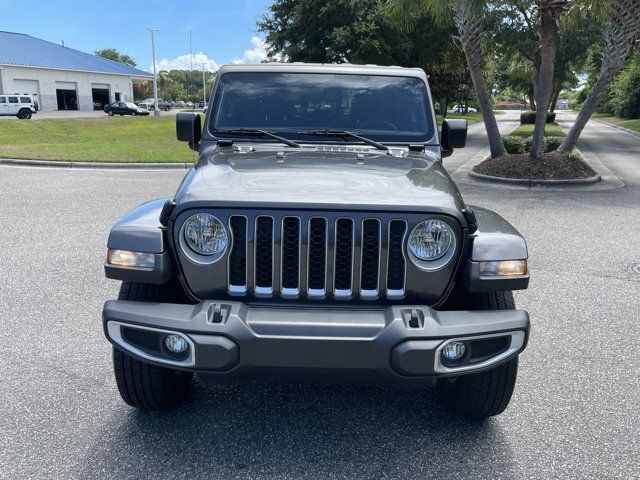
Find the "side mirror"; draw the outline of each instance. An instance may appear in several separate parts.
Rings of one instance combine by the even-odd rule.
[[[450,156],[455,148],[464,148],[466,144],[468,125],[467,120],[461,119],[449,119],[443,121],[442,129],[441,142],[443,157]]]
[[[202,137],[202,128],[201,117],[199,113],[185,112],[181,112],[176,115],[176,131],[177,139],[180,141],[188,142],[191,148],[195,149],[200,142]]]

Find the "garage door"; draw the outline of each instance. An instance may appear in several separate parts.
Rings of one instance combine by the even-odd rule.
[[[10,92],[24,95],[28,95],[32,96],[39,106],[41,106],[39,84],[38,80],[14,79],[14,86],[15,92]]]

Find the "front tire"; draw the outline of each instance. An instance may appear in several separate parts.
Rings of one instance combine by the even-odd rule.
[[[19,119],[31,119],[32,115],[31,111],[24,109],[19,111],[18,115],[17,115]]]
[[[146,363],[139,360],[114,346],[113,353],[114,374],[119,392],[123,400],[128,404],[134,407],[149,410],[162,410],[174,407],[185,401],[188,396],[193,376],[191,372],[179,371]],[[118,298],[120,300],[129,300],[143,302],[166,302],[177,303],[186,300],[179,285],[172,283],[161,285],[155,285],[132,282],[123,282]]]
[[[114,347],[113,354],[114,373],[119,392],[123,400],[131,406],[147,410],[163,410],[172,408],[184,402],[188,395],[193,375],[191,372],[180,372],[142,362]]]
[[[516,383],[518,364],[518,356],[506,363],[483,372],[437,380],[437,392],[443,403],[452,411],[457,414],[472,420],[483,420],[489,417],[501,414],[509,404]],[[459,292],[451,298],[447,306],[453,309],[480,310],[515,310],[515,304],[511,290],[498,292],[466,293]]]

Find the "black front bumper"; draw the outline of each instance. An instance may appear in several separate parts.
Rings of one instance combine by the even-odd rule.
[[[471,373],[494,367],[515,357],[525,348],[529,330],[528,313],[520,310],[502,311],[457,311],[441,312],[420,305],[392,306],[383,309],[321,308],[298,307],[294,308],[251,306],[240,302],[204,301],[195,305],[188,305],[123,301],[107,301],[103,310],[103,321],[106,337],[117,347],[146,362],[178,369],[211,374],[222,379],[271,376],[284,377],[301,372],[306,378],[315,373],[341,382],[342,378],[394,385],[416,386],[431,382],[434,378]],[[479,339],[509,336],[507,349],[479,363],[451,368],[445,367],[440,360],[440,348],[450,339]],[[174,332],[185,337],[190,344],[188,357],[176,359],[143,351],[122,337],[123,328],[135,328],[164,335]]]

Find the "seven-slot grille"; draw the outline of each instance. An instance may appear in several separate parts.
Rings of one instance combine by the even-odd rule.
[[[264,298],[272,297],[321,299],[325,298],[374,300],[379,298],[402,299],[405,293],[406,262],[403,252],[403,245],[407,230],[407,222],[402,219],[383,219],[363,215],[355,216],[343,215],[329,216],[309,214],[285,214],[273,216],[257,213],[253,215],[229,215],[228,223],[233,241],[228,257],[228,290],[231,295],[253,295]]]

